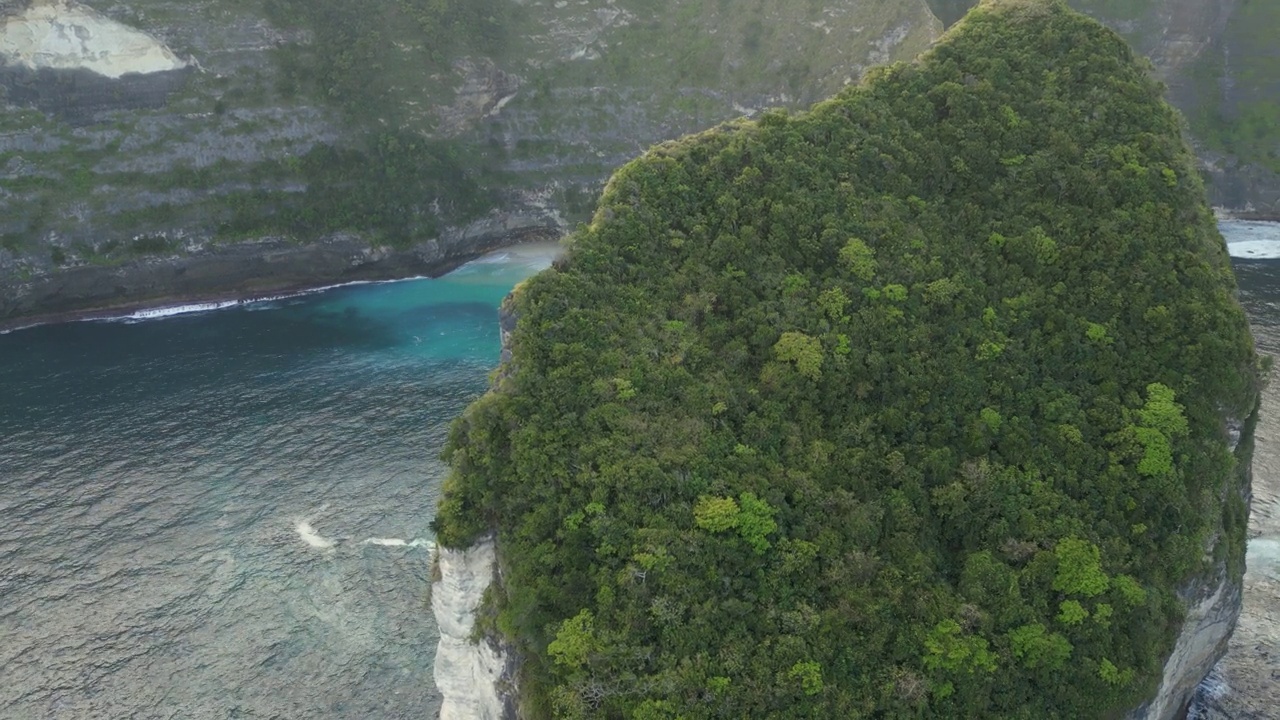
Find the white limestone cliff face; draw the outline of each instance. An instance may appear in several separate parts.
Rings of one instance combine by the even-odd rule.
[[[31,69],[86,70],[114,79],[130,73],[146,74],[184,69],[187,65],[158,39],[142,31],[117,22],[87,7],[68,0],[38,0],[28,8],[0,21],[0,57],[9,64]]]
[[[504,698],[500,690],[507,662],[503,652],[484,640],[474,644],[471,639],[477,609],[497,573],[495,544],[493,538],[486,538],[463,550],[439,548],[437,558],[439,577],[433,583],[431,600],[440,635],[434,670],[435,681],[443,696],[439,720],[502,720],[506,715]]]
[[[1182,629],[1166,662],[1158,691],[1152,699],[1128,714],[1127,720],[1171,720],[1182,717],[1200,685],[1227,651],[1228,644],[1241,613],[1243,597],[1241,583],[1228,572],[1226,560],[1221,560],[1213,565],[1212,569],[1181,587],[1178,593],[1187,610]],[[1227,417],[1225,427],[1228,447],[1244,463],[1251,462],[1251,454],[1241,458],[1238,452],[1247,422],[1235,417]],[[1227,492],[1239,492],[1247,499],[1252,481],[1252,466],[1244,466],[1239,477],[1239,486],[1227,488]],[[1215,549],[1214,544],[1225,541],[1219,535],[1204,549],[1210,557]]]

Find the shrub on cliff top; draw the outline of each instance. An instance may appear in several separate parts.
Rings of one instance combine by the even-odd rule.
[[[1223,246],[1174,114],[1126,45],[1109,30],[1053,1],[984,3],[915,64],[890,67],[801,116],[775,112],[656,148],[613,176],[593,223],[575,236],[566,260],[528,282],[517,295],[511,373],[455,423],[446,453],[453,469],[435,526],[442,543],[457,547],[496,529],[503,561],[499,623],[526,657],[520,689],[532,711],[548,716],[613,718],[1110,717],[1152,693],[1182,616],[1174,588],[1202,568],[1202,547],[1221,527],[1233,539],[1243,532],[1238,493],[1236,460],[1227,449],[1222,417],[1251,413],[1257,395],[1254,352]]]

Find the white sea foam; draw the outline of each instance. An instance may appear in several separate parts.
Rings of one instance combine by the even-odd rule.
[[[1220,669],[1221,662],[1212,668],[1210,672],[1201,682],[1194,693],[1186,715],[1187,720],[1204,720],[1210,717],[1213,713],[1206,707],[1206,703],[1211,703],[1222,699],[1230,693],[1231,689]]]
[[[1229,254],[1233,257],[1243,259],[1280,259],[1280,223],[1269,222],[1228,220],[1219,223],[1219,229],[1226,240]]]
[[[221,309],[238,305],[240,301],[223,301],[219,302],[201,303],[143,309],[121,317],[120,320],[132,320],[136,321],[156,319],[180,315]]]
[[[335,545],[335,542],[317,534],[310,523],[304,520],[299,520],[295,525],[295,529],[303,541],[307,543],[311,547],[324,549],[331,548]]]
[[[1243,259],[1280,259],[1280,240],[1250,240],[1231,243],[1227,244],[1228,253],[1233,257]]]
[[[322,536],[316,530],[307,520],[298,520],[295,524],[295,530],[301,539],[311,547],[323,549],[333,548],[339,544],[340,539],[333,539]],[[390,547],[416,548],[421,547],[430,550],[434,548],[434,543],[430,540],[419,538],[410,539],[383,537],[371,537],[364,540],[362,544]]]
[[[272,303],[336,289],[361,285],[391,283],[427,279],[424,275],[394,280],[380,281],[361,280],[322,286],[275,295],[242,299],[146,308],[122,315],[114,316],[82,318],[86,321],[100,321],[133,322],[162,319],[180,315],[212,311],[236,307],[244,307],[248,309],[259,309],[254,307],[260,304],[267,305],[264,309],[269,309]]]
[[[1270,538],[1256,538],[1248,542],[1247,557],[1247,562],[1250,572],[1258,572],[1276,579],[1280,579],[1280,539]]]
[[[425,547],[429,549],[433,548],[433,544],[430,540],[420,539],[407,540],[399,538],[379,538],[378,537],[365,539],[365,544],[393,547]]]

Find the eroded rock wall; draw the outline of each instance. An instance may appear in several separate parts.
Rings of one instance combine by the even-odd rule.
[[[1161,684],[1154,698],[1127,716],[1132,720],[1171,720],[1182,717],[1197,688],[1226,652],[1229,639],[1239,617],[1242,603],[1241,584],[1227,574],[1225,564],[1220,564],[1206,577],[1188,585],[1180,595],[1187,608],[1187,617],[1172,653],[1165,666]]]
[[[39,322],[98,315],[109,315],[150,305],[177,304],[194,301],[261,297],[319,286],[363,280],[381,280],[441,274],[485,252],[518,242],[557,239],[565,231],[561,220],[555,213],[527,208],[521,213],[495,213],[461,228],[450,228],[437,237],[401,250],[372,244],[357,234],[342,234],[304,245],[281,238],[264,238],[251,242],[229,244],[207,243],[184,248],[170,255],[136,258],[111,268],[88,266],[14,280],[0,294],[0,329]]]
[[[473,638],[476,615],[486,591],[497,577],[497,557],[493,538],[486,538],[463,550],[443,548],[437,550],[437,576],[432,585],[432,609],[441,633],[434,668],[435,681],[443,696],[439,720],[503,720],[513,717],[512,699],[506,695],[515,688],[503,682],[510,672],[509,659],[500,646],[487,640]]]
[[[1244,583],[1241,571],[1244,558],[1230,556],[1241,548],[1241,537],[1231,537],[1232,533],[1243,534],[1244,527],[1231,527],[1230,512],[1224,512],[1222,526],[1205,548],[1205,558],[1214,558],[1209,569],[1180,588],[1179,597],[1188,612],[1174,647],[1166,663],[1160,686],[1152,699],[1128,715],[1129,720],[1170,720],[1187,717],[1187,710],[1220,660],[1227,654],[1231,638],[1242,612]],[[1247,518],[1253,479],[1254,428],[1257,424],[1257,408],[1251,418],[1228,418],[1225,424],[1225,433],[1229,449],[1236,456],[1237,470],[1233,482],[1223,490],[1220,500],[1222,507],[1237,499],[1243,503]]]

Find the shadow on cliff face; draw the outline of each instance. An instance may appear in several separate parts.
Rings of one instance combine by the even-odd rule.
[[[9,103],[32,106],[74,125],[86,125],[98,121],[101,114],[112,111],[158,108],[166,105],[170,95],[184,86],[193,68],[143,74],[132,73],[116,78],[110,78],[85,69],[30,69],[18,66],[0,66],[0,85],[4,90],[4,100]]]

